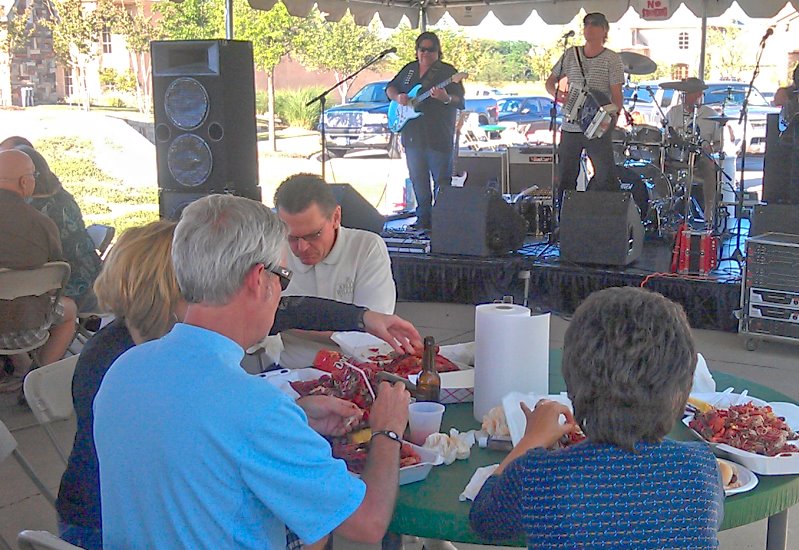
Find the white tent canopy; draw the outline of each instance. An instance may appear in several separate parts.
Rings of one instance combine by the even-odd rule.
[[[565,24],[570,22],[582,8],[587,12],[603,12],[610,21],[618,21],[632,6],[639,14],[642,6],[646,6],[648,0],[454,0],[450,2],[437,0],[283,0],[289,12],[294,15],[307,15],[314,5],[327,14],[328,20],[339,21],[348,8],[359,24],[367,25],[377,13],[384,26],[390,28],[398,27],[404,15],[413,27],[418,27],[423,11],[427,24],[436,24],[447,12],[460,27],[478,25],[490,12],[505,25],[523,24],[534,10],[548,24]],[[697,16],[715,17],[724,14],[734,0],[671,0],[670,5],[671,14],[683,3]],[[748,16],[756,18],[771,18],[786,6],[786,0],[739,0],[739,5]],[[250,5],[256,9],[269,10],[278,0],[249,0]],[[793,7],[799,10],[799,0],[791,0]],[[670,0],[651,0],[667,5]]]

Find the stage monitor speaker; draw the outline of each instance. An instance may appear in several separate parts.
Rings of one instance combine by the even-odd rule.
[[[342,226],[350,228],[368,230],[379,235],[382,233],[385,222],[385,217],[381,214],[367,201],[349,184],[329,184],[334,195],[342,210]]]
[[[471,187],[484,187],[489,186],[494,187],[501,192],[505,192],[508,184],[508,157],[506,151],[460,151],[455,161],[455,172],[459,174],[466,172],[468,176],[464,185]]]
[[[197,200],[204,197],[215,193],[177,191],[163,189],[159,191],[159,206],[160,216],[162,219],[179,220],[185,207]],[[234,195],[240,196],[261,202],[261,191],[260,187],[255,187],[242,190],[243,191]]]
[[[560,221],[560,260],[583,264],[626,265],[635,261],[642,253],[644,230],[638,210],[631,194],[627,192],[585,191],[567,191],[564,196]]]
[[[186,41],[152,41],[151,48],[156,154],[159,188],[197,193],[228,192],[238,194],[251,193],[258,183],[253,52],[251,42],[226,40],[190,40]]]
[[[553,152],[551,146],[510,146],[508,150],[509,174],[509,191],[513,194],[517,194],[533,186],[537,186],[541,194],[550,194],[552,189],[553,167]]]
[[[785,204],[761,204],[755,205],[749,234],[753,237],[762,235],[768,232],[787,233],[785,234],[799,235],[799,205]]]
[[[496,190],[484,187],[458,187],[446,186],[441,188],[432,211],[431,253],[479,256],[501,255],[519,249],[524,241],[526,225],[525,220],[503,198]]]

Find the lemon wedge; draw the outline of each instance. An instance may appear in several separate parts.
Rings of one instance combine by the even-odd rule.
[[[688,403],[694,406],[699,412],[704,413],[714,408],[710,404],[704,401],[694,397],[689,396]]]
[[[356,444],[360,444],[368,442],[371,438],[372,433],[370,428],[365,428],[355,432],[351,433],[349,438],[351,442]]]

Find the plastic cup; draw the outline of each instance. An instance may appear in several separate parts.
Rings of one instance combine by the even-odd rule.
[[[418,445],[422,445],[430,434],[439,432],[445,408],[443,404],[432,402],[414,402],[409,405],[409,417],[410,441]]]

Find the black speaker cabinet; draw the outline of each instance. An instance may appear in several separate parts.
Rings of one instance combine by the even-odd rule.
[[[458,156],[455,160],[455,172],[459,174],[467,173],[468,175],[465,185],[472,187],[483,187],[490,186],[495,187],[501,192],[505,192],[507,188],[508,176],[508,157],[506,151],[459,151]]]
[[[787,204],[760,204],[755,206],[751,222],[750,236],[755,237],[771,232],[795,235],[799,235],[799,205]]]
[[[508,150],[509,174],[509,189],[511,194],[517,194],[533,186],[538,186],[537,194],[551,194],[552,186],[554,158],[552,146],[510,146]]]
[[[627,192],[587,191],[583,192],[566,191],[561,209],[560,226],[560,260],[577,263],[611,265],[626,265],[635,261],[641,254],[643,245],[644,229],[635,203],[631,194]]]
[[[329,184],[334,195],[342,210],[342,226],[350,228],[367,230],[381,235],[385,222],[385,217],[381,214],[367,201],[349,184]]]
[[[194,201],[214,193],[178,191],[163,189],[159,191],[159,206],[160,216],[162,219],[179,220],[184,208]],[[240,190],[234,194],[240,196],[261,202],[261,191],[260,187],[254,187]]]
[[[441,188],[432,211],[431,253],[482,256],[498,255],[517,250],[523,244],[526,227],[525,220],[503,198],[496,190],[484,187],[458,187],[446,186]]]
[[[251,42],[222,40],[197,40],[193,41],[152,41],[151,49],[158,186],[162,189],[209,193],[214,192],[251,193],[258,184],[253,53]]]

